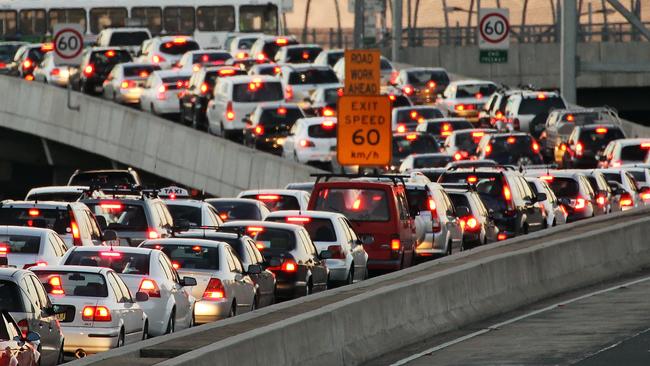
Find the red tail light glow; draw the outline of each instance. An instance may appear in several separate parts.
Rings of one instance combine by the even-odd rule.
[[[601,128],[596,128],[595,131],[597,134],[606,134],[608,131],[608,129],[606,128],[599,127]]]
[[[293,93],[293,89],[291,85],[287,85],[285,92],[285,96],[286,100],[290,100],[293,99],[294,95]]]
[[[248,226],[250,227],[247,227],[247,232],[254,234],[265,231],[263,227]]]
[[[315,146],[314,142],[311,141],[306,139],[302,139],[301,141],[300,139],[299,145],[304,148],[311,147],[315,147]]]
[[[151,279],[144,278],[140,283],[138,291],[147,293],[150,297],[154,297],[158,298],[161,297],[160,290],[155,280]]]
[[[157,63],[165,62],[166,60],[163,56],[159,55],[154,55],[152,58],[153,62],[159,64]]]
[[[60,75],[60,70],[59,68],[55,68],[51,70],[50,73],[51,76],[56,76]]]
[[[586,206],[586,201],[584,198],[580,197],[578,197],[575,201],[574,209],[577,210],[581,210],[585,208]]]
[[[154,230],[149,230],[148,233],[148,238],[151,239],[157,239],[161,236]]]
[[[397,239],[392,239],[390,244],[391,248],[391,250],[396,251],[400,250],[401,246],[400,240],[396,238]]]
[[[575,151],[577,156],[582,156],[583,154],[583,146],[581,142],[577,142],[575,146]]]
[[[111,58],[115,56],[116,54],[114,50],[109,50],[105,52],[105,56],[109,58]]]
[[[468,183],[473,184],[477,182],[478,180],[477,176],[468,176],[466,180]]]
[[[264,134],[264,129],[262,125],[259,125],[255,127],[254,132],[256,135],[260,136]]]
[[[208,87],[207,82],[206,84],[205,82],[201,84],[200,89],[200,90],[202,94],[206,94],[207,93],[209,88]]]
[[[486,156],[490,155],[492,151],[492,147],[489,143],[488,145],[486,145],[484,149],[485,155]]]
[[[345,254],[342,247],[339,245],[330,245],[332,246],[328,246],[327,250],[331,252],[332,256],[331,258],[334,259],[345,259]]]
[[[133,80],[126,80],[121,82],[120,87],[123,89],[128,89],[135,88],[137,85],[135,81]]]
[[[279,195],[271,194],[265,194],[261,195],[258,195],[257,198],[258,200],[267,201],[276,201],[280,199],[280,197]]]
[[[219,76],[232,76],[236,74],[236,70],[234,69],[222,69],[220,70],[219,71]],[[250,89],[250,84],[249,87]],[[253,84],[252,82],[251,84]]]
[[[311,222],[312,219],[309,217],[287,217],[286,220],[289,223],[307,223]]]
[[[24,70],[25,69],[29,69],[33,67],[34,63],[28,58],[29,59],[25,59],[22,64]]]
[[[76,222],[72,220],[71,225],[71,230],[73,238],[73,241],[75,241],[75,245],[79,245],[81,244],[80,241],[80,233],[79,228]]]
[[[537,99],[540,100],[545,100],[547,98],[546,94],[542,93],[540,93],[537,95]]]
[[[100,206],[102,209],[109,210],[121,210],[123,209],[123,205],[119,203],[101,203]]]
[[[406,132],[406,126],[403,124],[399,124],[397,127],[397,131],[398,133],[402,133]]]
[[[29,331],[29,324],[27,320],[28,319],[21,319],[17,324],[21,332],[23,338],[26,338]]]
[[[629,207],[633,206],[633,202],[632,198],[630,194],[626,192],[621,195],[620,202],[620,206],[625,207]]]
[[[463,157],[461,153],[460,152],[456,152],[454,155],[454,160],[458,160],[456,161],[462,160]]]
[[[509,202],[511,201],[512,197],[510,189],[507,185],[504,185],[503,190],[503,195],[505,200]]]
[[[226,118],[228,121],[232,121],[234,120],[236,116],[234,111],[233,109],[233,105],[231,101],[229,101],[226,107]]]
[[[606,197],[603,195],[599,195],[597,198],[597,202],[600,207],[605,206],[606,202]]]
[[[335,115],[335,111],[332,109],[328,107],[324,107],[322,112],[322,116],[327,117],[331,117]]]
[[[507,239],[507,235],[504,233],[499,233],[497,237],[497,240],[502,241]]]
[[[336,125],[334,121],[328,120],[321,122],[321,127],[324,129],[328,130],[333,128]]]
[[[641,144],[641,148],[646,149],[650,149],[650,142],[646,142]]]
[[[279,107],[277,110],[277,114],[283,116],[287,114],[287,109],[284,107]]]
[[[40,214],[40,210],[38,209],[29,209],[28,211],[28,215],[32,217],[39,216]]]
[[[432,80],[428,82],[427,85],[429,89],[432,89],[436,87],[436,85],[435,81]]]
[[[414,93],[414,88],[410,85],[406,85],[403,87],[403,91],[405,95],[410,96]]]
[[[3,256],[8,254],[9,252],[9,246],[8,248],[7,244],[0,244],[0,255],[2,255]]]
[[[107,307],[101,306],[85,306],[82,311],[82,320],[87,321],[108,322],[112,320],[111,316],[110,311]]]
[[[296,262],[292,259],[285,259],[282,264],[281,269],[284,272],[296,272],[298,267]]]
[[[513,136],[507,138],[507,142],[508,144],[512,144],[516,143],[516,138]]]
[[[50,293],[54,295],[64,295],[65,293],[63,288],[62,285],[60,276],[53,276],[49,278],[48,282],[51,286],[51,288]]]
[[[288,44],[288,40],[285,38],[278,38],[275,43],[280,46],[284,46]]]
[[[121,258],[122,256],[123,255],[119,252],[107,251],[103,252],[100,252],[100,256],[102,257],[117,258]]]
[[[541,178],[540,179],[545,181],[548,182],[552,182],[554,179],[554,177],[550,175],[543,175],[539,177]]]
[[[533,141],[532,145],[532,149],[535,153],[539,153],[540,152],[540,148],[539,144],[535,141]]]
[[[157,98],[159,100],[165,100],[167,96],[166,95],[167,88],[165,85],[161,85],[158,89]]]
[[[409,141],[413,141],[417,139],[418,135],[416,134],[409,134],[404,138]]]
[[[434,199],[433,198],[429,198],[428,201],[428,207],[430,211],[435,212],[436,210],[436,204]]]
[[[570,114],[566,116],[566,121],[571,122],[573,122],[575,119],[574,115]]]
[[[211,278],[202,296],[203,299],[210,300],[220,300],[225,298],[225,289],[220,279],[216,278]]]

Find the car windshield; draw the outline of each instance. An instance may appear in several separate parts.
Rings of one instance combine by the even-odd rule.
[[[274,217],[266,219],[268,221],[286,223],[300,225],[304,227],[308,231],[309,235],[313,242],[336,242],[337,240],[336,232],[331,220],[326,218],[300,217]]]
[[[448,155],[431,155],[427,156],[414,156],[413,168],[424,168],[439,167],[443,167],[453,160],[453,157]]]
[[[205,53],[196,53],[192,55],[192,61],[194,65],[198,63],[203,64],[209,63],[216,64],[222,64],[229,59],[233,58],[229,53],[225,52],[207,52]]]
[[[277,82],[265,82],[261,83],[253,81],[249,83],[245,84],[236,84],[233,88],[233,102],[250,103],[272,101],[279,101],[284,99],[284,96],[281,83]]]
[[[160,67],[156,65],[139,65],[135,66],[127,66],[123,68],[124,77],[129,78],[137,77],[138,78],[147,78],[153,71],[160,70]]]
[[[148,228],[148,222],[143,205],[130,204],[117,201],[115,202],[106,202],[86,203],[95,216],[101,216],[105,218],[107,224],[107,228],[116,231],[146,231]]]
[[[554,177],[553,179],[547,182],[549,186],[558,198],[575,198],[579,193],[579,184],[575,179],[562,177]]]
[[[314,210],[334,212],[344,214],[350,221],[379,221],[384,222],[390,220],[390,215],[387,195],[385,190],[377,189],[330,188],[319,190]]]
[[[271,108],[265,109],[261,112],[258,123],[266,127],[279,126],[283,126],[287,128],[287,129],[291,128],[297,119],[305,117],[300,109],[296,107],[292,108],[288,107],[279,107],[277,108]]]
[[[504,198],[504,190],[503,179],[499,173],[483,172],[455,172],[453,173],[444,173],[439,179],[439,183],[457,183],[466,184],[471,183],[475,185],[481,199],[486,206],[496,212],[506,210],[506,201]]]
[[[97,186],[101,188],[105,188],[128,187],[137,183],[134,178],[129,172],[90,172],[86,173],[78,173],[71,178],[69,185],[92,186]]]
[[[0,309],[11,312],[24,312],[24,307],[22,301],[21,291],[18,286],[14,283],[10,281],[4,280],[0,280]]]
[[[322,50],[320,47],[306,47],[304,48],[291,48],[287,49],[287,53],[286,58],[284,61],[288,63],[312,63],[314,60]]]
[[[292,85],[317,84],[340,83],[336,75],[332,69],[312,68],[314,69],[307,69],[299,71],[295,71],[290,73],[288,83]]]
[[[393,156],[401,158],[405,157],[411,154],[418,154],[436,152],[440,150],[439,146],[433,136],[429,135],[408,134],[410,135],[394,136],[393,141]]]
[[[584,147],[594,151],[598,151],[602,149],[611,141],[624,138],[625,137],[623,133],[620,129],[616,128],[595,128],[597,129],[583,130],[580,134],[579,140],[584,146]]]
[[[292,231],[284,229],[268,228],[262,228],[264,229],[255,235],[254,239],[258,248],[261,248],[261,252],[264,253],[269,251],[278,252],[287,252],[295,249],[296,245],[295,235]]]
[[[168,204],[167,206],[170,213],[175,223],[180,223],[183,221],[187,221],[191,227],[195,227],[202,226],[202,211],[200,207],[179,205],[180,204]]]
[[[238,201],[210,201],[209,203],[216,209],[223,221],[224,220],[261,220],[260,210],[256,204]]]
[[[526,115],[530,114],[535,115],[548,112],[552,109],[562,109],[566,108],[564,101],[558,96],[546,96],[542,98],[539,97],[535,98],[523,98],[520,105],[519,110],[519,114]]]
[[[337,127],[336,123],[329,123],[326,121],[322,123],[309,126],[307,130],[309,137],[318,138],[337,138]]]
[[[469,121],[465,120],[452,120],[450,121],[443,121],[429,122],[426,129],[427,133],[437,136],[449,136],[453,131],[467,129],[471,129],[475,127]]]
[[[199,244],[158,244],[154,242],[149,242],[143,247],[159,249],[171,259],[173,267],[177,269],[184,269],[191,270],[193,269],[219,271],[219,247],[203,246]]]
[[[176,40],[166,42],[161,44],[158,50],[166,54],[175,55],[181,55],[189,51],[192,51],[200,49],[200,46],[196,42],[192,40],[182,39],[174,39]]]
[[[131,32],[115,32],[111,35],[109,43],[110,46],[139,46],[146,40],[150,38],[148,33],[144,31],[135,31]]]
[[[86,297],[108,297],[108,288],[104,276],[97,273],[91,273],[68,271],[34,271],[47,292],[51,294],[60,295]]]
[[[436,108],[415,108],[413,109],[405,109],[397,111],[396,116],[398,123],[417,122],[428,119],[440,118],[444,117],[441,111]]]
[[[148,275],[149,271],[150,253],[133,253],[114,251],[110,248],[96,251],[79,250],[71,252],[64,265],[75,265],[110,268],[120,274],[143,275]]]
[[[27,196],[26,200],[31,201],[52,201],[71,202],[75,202],[81,197],[82,193],[80,192],[53,192],[51,193],[32,193]]]
[[[40,249],[41,236],[25,235],[0,235],[0,248],[5,248],[7,254],[38,254]]]
[[[421,86],[425,85],[429,82],[432,81],[438,85],[445,85],[449,83],[449,79],[446,72],[442,71],[436,71],[423,70],[419,71],[411,71],[407,73],[408,77],[408,81],[411,85],[416,86]]]
[[[67,209],[45,208],[13,208],[6,206],[0,208],[0,225],[26,226],[46,228],[53,230],[60,235],[68,235],[72,234],[70,214]]]
[[[626,161],[644,161],[649,152],[648,148],[644,148],[641,144],[637,145],[633,145],[623,146],[620,153],[620,159]]]
[[[457,87],[456,98],[475,98],[480,99],[486,97],[488,97],[496,91],[496,85],[492,84],[469,84],[467,85],[458,85]]]
[[[256,199],[264,203],[270,211],[289,210],[300,210],[301,208],[297,198],[293,196],[288,195],[272,194],[260,194],[256,195],[252,195],[242,196],[242,198]]]

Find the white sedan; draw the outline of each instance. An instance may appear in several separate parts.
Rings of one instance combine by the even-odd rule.
[[[148,295],[140,292],[133,296],[122,279],[110,268],[80,266],[46,266],[32,269],[42,283],[58,313],[57,317],[65,338],[64,353],[74,353],[77,358],[119,347],[145,339],[148,326],[147,317],[140,305],[148,300]]]
[[[161,251],[152,249],[125,247],[73,247],[60,262],[65,265],[76,265],[111,268],[123,279],[131,293],[144,292],[149,296],[149,300],[141,304],[148,318],[148,336],[156,336],[171,333],[177,330],[191,327],[193,323],[193,311],[195,300],[189,287],[196,285],[196,279],[189,277],[181,278],[173,267],[168,257]]]
[[[8,265],[17,268],[28,269],[35,266],[58,265],[60,260],[65,254],[68,248],[65,243],[54,230],[42,228],[11,226],[0,226],[0,256],[6,256]]]
[[[175,114],[180,113],[179,94],[189,87],[189,80],[192,74],[189,70],[159,70],[152,73],[147,80],[142,91],[140,98],[140,108],[144,111],[148,111],[157,115]]]
[[[283,144],[283,157],[302,163],[327,163],[331,162],[336,150],[337,138],[337,119],[334,117],[315,117],[299,119],[295,122],[290,131]]]

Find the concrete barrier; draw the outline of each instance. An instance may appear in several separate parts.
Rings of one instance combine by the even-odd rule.
[[[650,245],[646,239],[650,233],[650,209],[640,209],[562,226],[463,253],[349,286],[263,309],[252,313],[130,346],[75,362],[70,365],[114,365],[122,362],[166,366],[191,366],[214,365],[216,359],[220,365],[356,365],[431,336],[493,316],[557,294],[638,270],[650,264]]]
[[[0,90],[5,90],[0,101],[0,126],[27,133],[101,155],[113,160],[219,196],[234,196],[241,190],[257,188],[280,188],[291,182],[308,180],[311,173],[320,172],[316,169],[268,154],[253,150],[243,146],[181,125],[135,109],[117,105],[101,99],[74,93],[73,104],[81,107],[80,111],[74,111],[66,108],[66,90],[59,88],[8,77],[0,77]]]

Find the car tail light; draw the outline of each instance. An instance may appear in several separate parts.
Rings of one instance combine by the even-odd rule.
[[[595,131],[597,134],[605,134],[609,131],[608,130],[607,128],[602,128],[602,127],[600,128],[596,128]]]
[[[105,52],[105,56],[109,58],[111,58],[115,56],[116,54],[114,50],[109,50]]]
[[[56,76],[60,75],[60,70],[59,68],[55,68],[51,70],[50,73],[51,76]]]
[[[244,52],[239,52],[236,54],[236,58],[239,59],[244,59],[248,57],[248,53]]]
[[[250,226],[248,227],[247,228],[247,232],[253,234],[253,235],[264,231],[264,227]]]
[[[226,297],[225,290],[223,284],[220,279],[216,278],[211,278],[202,296],[203,299],[210,300],[220,300]]]
[[[512,199],[511,192],[508,186],[506,185],[504,185],[503,189],[503,193],[504,199],[508,202],[510,202]]]
[[[108,322],[112,320],[110,311],[107,307],[101,306],[85,306],[82,311],[82,320],[87,321]]]
[[[0,244],[0,255],[2,255],[3,256],[8,254],[9,252],[9,248],[7,244]]]
[[[56,275],[58,276],[53,276],[49,278],[48,282],[51,286],[51,288],[50,293],[54,295],[64,295],[64,289],[63,289],[60,276]]]
[[[280,199],[280,196],[276,194],[260,194],[262,195],[258,195],[257,198],[258,200],[267,201],[276,201]]]
[[[288,272],[292,273],[297,271],[298,266],[296,262],[292,259],[285,259],[282,264],[281,269],[284,272]]]
[[[575,152],[577,156],[582,156],[583,154],[583,146],[581,142],[577,142],[575,146]]]
[[[226,118],[228,121],[232,121],[234,120],[236,116],[234,111],[233,109],[233,105],[231,101],[230,100],[227,104],[226,109]]]
[[[463,104],[457,104],[459,105],[455,105],[454,108],[457,111],[464,111],[466,108],[467,107]]]
[[[45,261],[38,261],[34,263],[25,264],[23,267],[23,269],[28,269],[34,267],[41,267],[46,266],[49,264]],[[0,252],[0,255],[2,255],[2,252]]]
[[[137,84],[134,80],[124,80],[120,85],[120,87],[123,89],[129,89],[134,88],[138,85]]]
[[[201,69],[201,65],[199,64],[193,64],[192,68],[193,72],[197,72]]]
[[[267,58],[265,54],[263,53],[261,53],[257,55],[257,59],[260,61],[266,60]]]
[[[321,123],[321,128],[323,128],[325,130],[329,130],[335,127],[336,125],[335,121],[327,120]]]
[[[17,324],[24,339],[25,338],[26,338],[29,331],[29,324],[27,320],[28,319],[21,319]]]
[[[147,234],[147,237],[150,239],[158,239],[160,236],[156,230],[150,229]]]
[[[650,192],[648,191],[643,191],[640,195],[641,198],[645,201],[649,201],[650,199]]]
[[[463,157],[461,153],[460,152],[456,152],[454,155],[454,160],[462,160]]]
[[[94,66],[93,64],[89,64],[87,65],[86,65],[83,71],[84,75],[87,77],[91,76],[94,72]]]
[[[200,91],[202,94],[206,94],[208,92],[209,88],[207,84],[208,83],[203,82],[200,87]]]
[[[540,179],[545,181],[548,182],[552,182],[554,179],[554,177],[550,175],[543,175],[539,177],[541,178]]]
[[[80,231],[78,225],[75,221],[71,221],[71,230],[73,238],[73,243],[75,246],[79,246],[82,245],[80,235]]]
[[[403,93],[408,96],[409,96],[413,95],[414,91],[414,88],[410,85],[405,85],[403,88]]]
[[[28,58],[24,60],[22,64],[24,70],[25,69],[29,69],[33,67],[34,65],[33,61],[30,59]]]
[[[644,142],[646,143],[642,143],[641,146],[642,149],[650,149],[650,142]]]
[[[599,196],[598,194],[597,201],[598,205],[602,207],[605,206],[606,202],[606,198],[604,194],[600,194]]]
[[[403,133],[406,132],[406,126],[403,124],[398,124],[397,128],[397,132],[399,133]]]
[[[38,209],[29,209],[28,211],[28,215],[31,217],[35,217],[40,215],[40,210]]]
[[[161,85],[158,89],[157,98],[159,100],[165,100],[167,96],[166,94],[167,88],[165,85]]]
[[[288,217],[286,218],[286,222],[291,223],[301,223],[299,224],[307,223],[311,222],[311,218],[302,216],[303,217],[298,216],[300,217]]]
[[[396,238],[392,239],[391,238],[390,246],[392,251],[399,251],[401,247],[401,244],[400,239]]]
[[[29,81],[33,81],[34,80],[34,76],[31,74],[25,76],[25,80]]]
[[[234,69],[223,69],[219,70],[219,76],[223,76],[221,77],[228,76],[232,76],[236,74],[236,70]],[[256,84],[252,83],[250,83],[254,85]],[[250,85],[249,83],[249,87],[250,89]]]
[[[513,122],[513,129],[516,130],[520,130],[520,123],[519,119],[515,118]]]
[[[575,118],[574,115],[570,114],[568,115],[567,115],[565,119],[566,119],[567,122],[574,122]]]
[[[533,141],[532,145],[532,149],[535,153],[539,153],[540,152],[540,148],[539,144],[535,141]]]
[[[506,210],[503,214],[507,216],[512,216],[516,215],[516,210],[515,212],[514,204],[512,198],[512,194],[510,189],[506,182],[505,184],[504,182],[503,191],[503,195],[506,202]]]
[[[163,56],[155,54],[152,58],[153,62],[157,64],[163,62],[167,61],[166,60]]]
[[[341,245],[331,245],[327,247],[329,252],[330,251],[332,255],[331,258],[334,259],[345,259],[345,254]]]
[[[471,134],[473,138],[477,138],[478,139],[482,138],[485,134],[486,133],[482,131],[478,131],[476,132],[472,132],[472,134]]]
[[[471,175],[466,178],[466,181],[471,184],[475,184],[478,180],[478,177],[476,176]]]
[[[436,85],[435,81],[432,80],[428,82],[427,85],[429,89],[432,89],[436,87]]]
[[[147,293],[150,297],[157,297],[157,298],[161,297],[160,290],[155,280],[146,278],[144,278],[140,283],[138,291]]]
[[[620,206],[625,207],[629,207],[633,206],[633,202],[632,198],[630,194],[626,192],[626,193],[621,194],[620,202]]]
[[[399,72],[395,71],[392,71],[391,74],[390,78],[390,82],[393,84],[396,84],[398,76],[399,76]]]
[[[475,230],[480,227],[479,226],[478,220],[474,217],[472,216],[468,216],[465,220],[466,224],[466,228],[470,230]]]
[[[409,134],[405,136],[405,139],[409,141],[412,141],[417,140],[418,135],[416,134]]]
[[[323,107],[322,116],[325,117],[332,117],[335,115],[335,111],[332,108],[326,107],[324,109]]]
[[[389,94],[389,99],[392,103],[393,102],[396,100],[396,96],[393,94]]]
[[[293,94],[293,89],[291,85],[287,85],[285,92],[285,98],[286,100],[290,100],[293,99],[294,93]]]
[[[288,44],[288,40],[285,38],[277,38],[275,42],[277,45],[282,46],[286,46]]]
[[[497,236],[497,240],[502,241],[507,239],[507,235],[504,233],[499,233]]]
[[[306,139],[301,139],[299,143],[301,147],[306,148],[311,147],[315,147],[315,143],[310,140]]]
[[[278,75],[279,74],[281,73],[281,68],[279,66],[275,66],[273,69],[274,74]]]
[[[492,148],[491,144],[489,144],[485,146],[484,150],[485,156],[487,156],[491,154],[492,150]]]
[[[580,197],[579,197],[575,199],[574,204],[574,209],[577,210],[581,210],[585,208],[586,206],[586,202],[587,202],[584,198]]]
[[[516,138],[511,136],[512,137],[508,137],[506,141],[507,141],[508,144],[512,144],[516,143]]]
[[[453,130],[452,126],[448,123],[444,123],[442,126],[442,130],[441,135],[444,136],[450,136]]]

